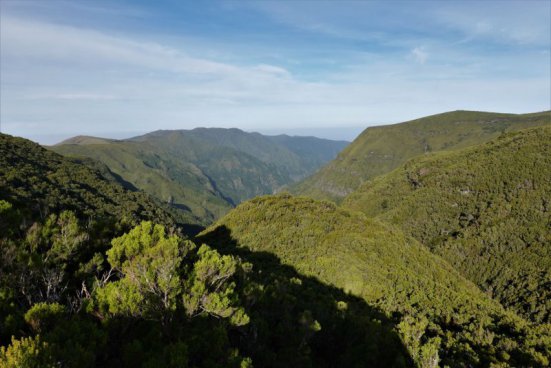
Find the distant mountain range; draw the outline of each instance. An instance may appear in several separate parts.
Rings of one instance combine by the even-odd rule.
[[[339,202],[366,181],[391,171],[413,157],[431,152],[455,150],[486,142],[504,133],[530,127],[551,124],[551,111],[521,115],[470,111],[453,111],[392,125],[370,127],[366,129],[332,161],[313,175],[293,185],[289,189],[292,194],[305,195],[319,199],[328,199]]]
[[[238,129],[199,128],[190,130],[158,131],[125,140],[116,140],[82,136],[75,137],[48,148],[67,156],[91,158],[103,163],[114,173],[133,186],[144,191],[186,213],[198,224],[207,224],[224,214],[238,203],[258,195],[273,193],[281,188],[305,177],[335,157],[349,143],[344,141],[333,141],[311,137],[267,136],[256,133],[247,133]]]

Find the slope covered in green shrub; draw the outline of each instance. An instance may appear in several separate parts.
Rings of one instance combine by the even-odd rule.
[[[515,366],[546,364],[550,355],[549,326],[532,326],[514,313],[505,311],[502,306],[483,293],[473,284],[464,278],[445,261],[434,255],[418,242],[396,228],[358,213],[338,208],[330,202],[319,202],[309,199],[283,195],[257,198],[242,204],[200,235],[200,239],[218,247],[233,241],[238,248],[256,252],[268,252],[280,258],[282,263],[296,268],[301,273],[342,289],[346,292],[360,297],[373,307],[380,309],[394,323],[414,361],[421,366],[432,367],[438,364],[454,366],[476,365],[487,366],[493,363],[509,364]]]
[[[91,167],[69,159],[43,148],[37,144],[25,139],[0,134],[0,200],[7,200],[28,223],[40,218],[44,219],[51,213],[57,213],[63,210],[72,210],[81,218],[96,220],[114,219],[119,220],[126,218],[131,225],[142,219],[156,220],[167,224],[174,223],[173,217],[145,193],[125,188],[118,182],[118,178],[104,166],[92,162]],[[184,222],[190,222],[194,219],[188,216],[180,219]]]
[[[310,177],[290,187],[292,193],[308,196],[319,199],[330,199],[338,202],[356,189],[364,182],[391,171],[416,156],[431,152],[455,150],[486,142],[504,133],[534,126],[551,125],[551,112],[518,115],[469,111],[453,111],[392,125],[369,127],[332,161]]]
[[[141,136],[124,140],[110,140],[92,137],[76,137],[49,148],[61,154],[79,157],[91,157],[101,162],[126,181],[162,201],[170,203],[173,208],[192,215],[202,224],[211,223],[242,201],[258,195],[271,194],[279,188],[303,178],[336,156],[348,142],[326,140],[312,137],[266,136],[256,133],[248,133],[238,129],[199,128],[191,130],[157,131]]]
[[[550,322],[551,310],[551,125],[505,134],[486,144],[456,152],[434,154],[414,159],[387,175],[372,179],[344,200],[344,206],[396,225],[428,247],[433,252],[441,256],[465,276],[474,282],[489,295],[521,315],[536,322]]]

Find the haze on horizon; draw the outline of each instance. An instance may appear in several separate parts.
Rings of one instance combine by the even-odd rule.
[[[25,137],[50,144],[74,135],[84,134],[121,138],[159,129],[191,129],[195,127],[232,127],[269,134],[316,135],[325,138],[352,140],[366,126],[391,123],[456,109],[520,113],[551,110],[551,1],[496,1],[442,2],[420,1],[283,2],[223,1],[199,2],[127,0],[103,1],[28,1],[0,0],[0,119],[2,132]]]

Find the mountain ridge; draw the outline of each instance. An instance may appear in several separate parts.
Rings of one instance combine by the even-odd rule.
[[[429,152],[458,149],[482,143],[497,137],[500,133],[535,126],[551,124],[551,111],[523,114],[511,114],[457,110],[390,125],[368,127],[334,159],[311,176],[289,187],[291,193],[310,196],[319,199],[328,199],[338,202],[358,188],[364,181],[389,172],[413,157]]]
[[[549,293],[551,282],[551,256],[549,246],[551,242],[551,216],[549,201],[551,195],[551,125],[506,133],[496,139],[481,145],[450,152],[439,152],[415,158],[391,172],[367,182],[343,200],[343,206],[398,226],[449,262],[464,275],[506,306],[534,322],[547,323],[551,321],[551,297]]]
[[[341,141],[333,141],[314,138],[264,136],[258,133],[248,133],[236,128],[198,128],[191,130],[159,130],[124,140],[103,140],[93,137],[76,137],[49,148],[59,153],[76,157],[89,157],[104,163],[115,173],[132,185],[149,193],[159,200],[169,202],[175,207],[200,219],[199,224],[208,224],[242,201],[257,195],[272,193],[280,188],[304,177],[335,156],[348,143]]]

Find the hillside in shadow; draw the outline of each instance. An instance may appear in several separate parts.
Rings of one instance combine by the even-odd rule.
[[[256,277],[261,284],[260,296],[268,299],[261,312],[269,314],[270,308],[287,308],[298,313],[313,313],[312,318],[320,323],[321,329],[311,338],[311,345],[322,358],[327,351],[339,356],[359,358],[344,362],[364,361],[372,356],[371,365],[383,361],[386,366],[393,364],[388,357],[397,357],[396,346],[389,343],[392,330],[396,331],[414,363],[422,367],[448,366],[452,367],[501,365],[524,366],[546,365],[548,353],[547,332],[545,326],[531,325],[499,304],[458,273],[448,262],[433,254],[420,243],[397,228],[357,212],[338,207],[332,203],[284,194],[256,198],[242,204],[198,236],[199,241],[218,246],[222,251],[237,254],[258,268]],[[335,310],[349,310],[351,322],[333,322]],[[347,338],[360,340],[358,351],[348,346]],[[285,298],[298,284],[298,294],[290,293],[290,301]],[[364,325],[356,330],[347,325],[357,325],[359,320]],[[278,321],[270,320],[269,326],[277,326]],[[329,333],[325,336],[324,325],[329,325]],[[336,288],[328,292],[326,284]],[[286,330],[276,336],[288,336]],[[270,257],[278,257],[271,263]]]
[[[412,366],[412,361],[398,335],[393,328],[394,324],[381,310],[370,306],[362,299],[333,286],[321,282],[316,277],[306,276],[300,273],[293,267],[283,264],[276,255],[263,251],[253,251],[238,244],[227,227],[221,226],[205,235],[201,235],[196,238],[197,243],[207,243],[222,253],[239,256],[243,261],[249,263],[252,270],[248,273],[246,283],[249,286],[243,289],[241,298],[244,302],[251,321],[246,331],[232,336],[244,355],[250,356],[256,366],[263,367],[363,367],[367,366],[386,367],[399,367]]]

